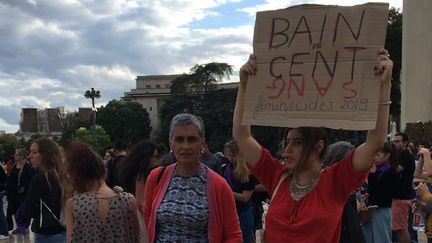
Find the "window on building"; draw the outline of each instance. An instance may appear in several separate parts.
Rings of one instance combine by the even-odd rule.
[[[149,110],[152,111],[152,106],[150,106]]]
[[[165,84],[165,88],[170,88],[170,84]]]
[[[160,84],[156,84],[156,88],[159,89],[161,88],[161,85]]]
[[[146,89],[151,89],[151,85],[147,84],[146,87]]]

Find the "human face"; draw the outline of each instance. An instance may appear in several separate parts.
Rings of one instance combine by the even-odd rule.
[[[375,155],[374,159],[374,163],[378,166],[382,164],[387,161],[388,161],[389,158],[389,154],[388,154],[381,152],[379,152]]]
[[[303,149],[303,136],[298,129],[291,129],[288,133],[285,142],[285,147],[283,151],[283,158],[282,162],[286,168],[291,170],[296,168],[299,164],[302,157]]]
[[[19,163],[23,161],[24,160],[24,156],[20,154],[15,153],[14,156],[14,158],[15,162]]]
[[[177,125],[174,130],[170,143],[170,146],[173,151],[175,158],[181,163],[199,163],[199,158],[200,152],[203,146],[203,138],[199,135],[199,131],[198,127],[194,124],[189,124],[187,125]]]
[[[43,157],[42,156],[39,152],[39,149],[37,144],[35,143],[33,143],[30,148],[30,150],[29,159],[33,166],[37,168],[41,166],[42,165],[42,161]]]
[[[402,136],[396,135],[395,135],[392,141],[392,142],[395,146],[397,150],[404,150],[406,147],[406,141],[404,144]]]

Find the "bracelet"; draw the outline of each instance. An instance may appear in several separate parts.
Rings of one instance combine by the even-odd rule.
[[[379,105],[390,105],[392,103],[391,99],[390,101],[384,102],[379,103]]]

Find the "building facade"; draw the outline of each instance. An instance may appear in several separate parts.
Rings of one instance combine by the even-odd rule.
[[[136,79],[136,89],[124,93],[123,99],[132,101],[140,103],[143,107],[149,113],[149,117],[151,121],[152,133],[153,134],[160,129],[160,125],[159,112],[160,108],[166,101],[171,95],[171,81],[180,76],[179,73],[175,75],[161,75],[139,76]],[[223,83],[218,85],[218,88],[221,89],[236,88],[238,85],[238,83]]]
[[[171,81],[181,75],[151,75],[149,76],[137,76],[136,81],[136,89],[124,93],[123,99],[133,101],[141,104],[145,110],[149,113],[149,117],[151,122],[152,132],[153,134],[159,127],[160,121],[158,116],[158,112],[161,106],[165,103],[166,99],[170,97],[170,89]]]
[[[49,136],[58,137],[62,137],[63,128],[68,125],[68,117],[73,114],[68,112],[66,107],[58,107],[54,108],[39,109],[35,108],[22,108],[21,113],[21,117],[20,121],[19,130],[15,135],[19,138],[30,139],[32,135],[39,134]],[[92,108],[79,108],[78,115],[79,119],[84,120],[90,120],[92,112]]]
[[[432,22],[432,0],[403,0],[403,20],[402,55],[401,90],[401,125],[403,130],[407,123],[424,122],[432,120],[432,95],[432,29],[430,25]]]

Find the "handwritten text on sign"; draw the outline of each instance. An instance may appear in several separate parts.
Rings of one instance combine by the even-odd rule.
[[[376,60],[376,51],[384,45],[387,22],[388,4],[366,4],[350,7],[306,5],[281,10],[261,12],[257,13],[254,37],[254,50],[258,72],[249,79],[246,94],[246,106],[243,123],[249,124],[293,127],[302,126],[320,126],[358,130],[372,129],[375,123],[380,83],[373,70]]]

